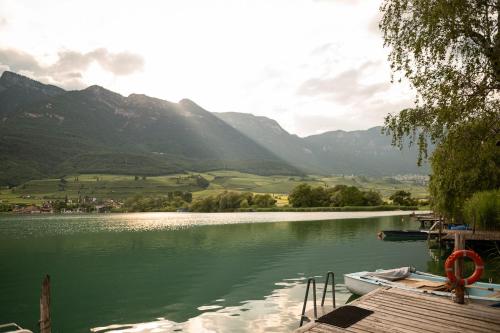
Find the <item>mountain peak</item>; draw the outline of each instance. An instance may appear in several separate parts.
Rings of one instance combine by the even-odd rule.
[[[110,92],[112,91],[108,90],[101,86],[97,85],[92,85],[88,87],[82,90],[84,90],[84,91],[100,93],[105,92]]]
[[[86,92],[91,94],[97,97],[108,97],[123,98],[123,96],[117,93],[98,85],[92,85],[82,90],[82,92]]]
[[[198,105],[193,101],[189,99],[185,98],[183,99],[181,99],[178,104],[180,104],[182,106],[189,106],[187,107],[194,106],[200,108],[200,106]]]
[[[44,94],[54,96],[65,91],[61,88],[51,85],[44,84],[22,75],[9,71],[4,71],[0,79],[0,86],[5,88],[14,87],[19,87],[33,89],[38,90],[44,93]]]

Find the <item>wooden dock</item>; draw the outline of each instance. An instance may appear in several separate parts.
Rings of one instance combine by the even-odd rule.
[[[465,240],[476,241],[500,241],[500,231],[483,231],[477,230],[474,232],[471,230],[447,230],[443,232],[447,234],[443,238],[443,240],[453,240],[456,233],[464,236]]]
[[[450,332],[458,332],[485,333],[500,332],[500,309],[477,304],[466,304],[462,305],[455,303],[450,299],[427,294],[419,294],[394,288],[380,288],[348,304],[361,308],[373,311],[373,313],[346,328],[339,327],[317,322],[309,323],[294,331],[296,333],[341,333],[345,332],[360,333],[418,333],[431,332],[435,333]],[[337,308],[334,312],[341,308]]]

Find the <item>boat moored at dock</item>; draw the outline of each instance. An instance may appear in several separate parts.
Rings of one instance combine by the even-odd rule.
[[[390,270],[378,270],[374,272],[364,271],[346,274],[344,274],[344,281],[346,286],[349,291],[356,295],[364,295],[380,287],[390,287],[420,293],[427,293],[451,298],[453,294],[449,290],[446,277],[439,276],[423,272],[413,270],[408,267],[404,267]],[[469,300],[475,303],[480,303],[488,305],[500,305],[500,284],[477,282],[465,287]]]

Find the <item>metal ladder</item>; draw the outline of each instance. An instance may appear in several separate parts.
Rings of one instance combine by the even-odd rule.
[[[314,316],[314,320],[318,319],[317,316],[316,292],[316,279],[311,277],[307,280],[307,284],[305,296],[302,311],[299,327],[301,327],[304,321],[310,321],[310,319],[305,315],[307,302],[308,301],[309,291],[312,281],[313,289],[313,296]],[[334,279],[334,273],[330,271],[326,273],[326,278],[323,290],[321,305],[322,308],[324,305],[329,280],[331,275],[332,295],[333,308],[336,308],[335,288]]]

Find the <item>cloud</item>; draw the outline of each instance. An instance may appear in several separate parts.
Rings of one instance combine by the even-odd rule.
[[[17,50],[13,49],[4,49],[0,51],[0,64],[8,66],[10,70],[18,72],[23,71],[27,71],[35,73],[41,73],[42,69],[37,60],[31,55],[22,51]]]
[[[368,74],[371,67],[375,67],[379,64],[368,61],[358,68],[346,70],[335,76],[330,78],[311,78],[301,84],[297,91],[297,95],[312,96],[321,96],[343,104],[350,104],[360,100],[369,98],[377,93],[390,89],[390,82],[363,83],[364,79]]]
[[[30,73],[34,78],[58,84],[66,88],[80,88],[85,84],[81,81],[84,72],[88,69],[91,64],[96,63],[104,70],[117,76],[129,75],[144,68],[144,59],[139,55],[127,52],[113,53],[104,48],[99,48],[87,53],[83,53],[70,50],[59,51],[57,61],[49,65],[43,65],[33,56],[20,50],[12,49],[0,49],[0,65],[8,66],[9,70],[24,73]]]
[[[314,2],[324,2],[336,4],[337,3],[349,5],[357,5],[359,2],[359,0],[314,0]]]
[[[7,25],[8,22],[6,18],[4,17],[0,17],[0,28],[1,28]]]

